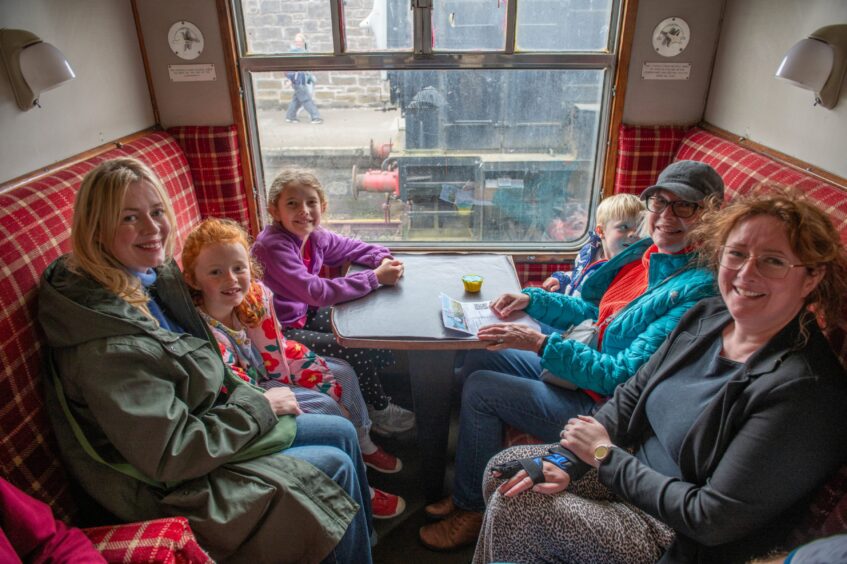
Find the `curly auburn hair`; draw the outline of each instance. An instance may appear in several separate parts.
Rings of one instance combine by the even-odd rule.
[[[251,281],[249,289],[243,301],[236,309],[236,314],[240,322],[249,327],[255,327],[260,323],[263,313],[262,299],[263,295],[262,290],[257,281],[262,275],[261,268],[250,253],[250,242],[247,232],[236,222],[226,219],[208,218],[203,221],[190,232],[184,244],[182,252],[183,275],[190,288],[196,305],[203,306],[203,295],[196,287],[196,262],[203,249],[215,244],[238,244],[243,247],[248,256]]]
[[[763,187],[748,196],[735,199],[721,210],[713,211],[703,216],[693,235],[700,244],[701,261],[717,272],[720,246],[724,245],[733,229],[743,221],[753,217],[764,216],[772,217],[783,224],[787,238],[793,251],[810,272],[819,268],[824,268],[824,275],[817,287],[805,298],[805,305],[814,312],[825,329],[833,328],[842,321],[847,289],[847,255],[839,234],[826,214],[813,205],[803,193],[781,188]]]

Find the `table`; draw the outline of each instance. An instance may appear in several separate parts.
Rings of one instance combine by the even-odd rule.
[[[462,335],[445,328],[442,322],[439,296],[442,292],[461,301],[487,301],[507,292],[520,292],[520,284],[511,256],[492,254],[477,254],[397,253],[396,257],[405,263],[405,274],[396,286],[385,286],[362,298],[333,307],[331,319],[337,341],[344,346],[354,348],[382,348],[408,351],[411,385],[420,451],[422,456],[422,482],[427,503],[443,498],[447,448],[454,379],[454,356],[456,350],[482,348],[486,345],[474,337]],[[461,279],[464,274],[478,274],[484,278],[481,292],[473,294],[464,291]]]

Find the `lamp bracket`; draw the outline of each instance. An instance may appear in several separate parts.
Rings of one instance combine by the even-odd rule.
[[[27,111],[37,104],[37,96],[22,78],[22,74],[20,66],[20,53],[23,49],[42,41],[39,37],[32,33],[24,30],[6,28],[0,30],[0,57],[10,80],[17,104],[22,110]]]
[[[816,97],[816,103],[828,109],[832,109],[837,104],[840,90],[847,68],[847,23],[822,27],[810,34],[809,38],[820,40],[832,46],[834,56],[832,70],[826,82]]]

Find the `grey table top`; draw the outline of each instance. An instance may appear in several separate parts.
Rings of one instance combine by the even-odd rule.
[[[460,301],[471,302],[492,300],[505,292],[520,292],[520,285],[511,256],[476,253],[472,254],[398,253],[396,257],[405,263],[404,275],[396,286],[384,286],[362,298],[335,306],[332,313],[333,330],[341,345],[360,348],[429,349],[458,349],[481,348],[486,345],[477,339],[445,328],[442,322],[439,296],[442,292]],[[485,279],[480,293],[466,293],[461,279],[464,274],[477,274]],[[354,265],[351,270],[359,268]]]

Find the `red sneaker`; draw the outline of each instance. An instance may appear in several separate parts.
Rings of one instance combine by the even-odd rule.
[[[372,495],[371,500],[372,513],[375,519],[389,519],[400,515],[405,509],[406,505],[404,499],[399,496],[391,494],[375,488],[371,488]]]
[[[391,474],[399,472],[403,466],[401,460],[395,456],[388,453],[380,447],[377,447],[377,450],[370,454],[363,454],[363,460],[366,466],[370,467],[382,473]]]

